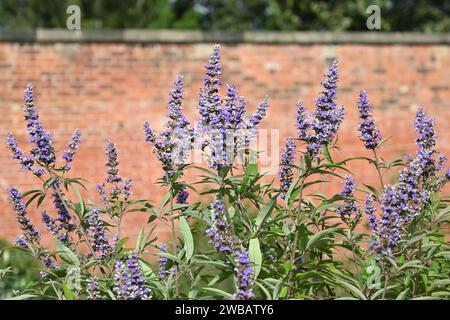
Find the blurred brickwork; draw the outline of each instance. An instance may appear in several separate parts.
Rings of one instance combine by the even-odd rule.
[[[24,190],[38,186],[38,181],[29,174],[21,171],[5,146],[5,134],[10,131],[17,137],[20,145],[25,146],[27,139],[22,110],[23,91],[28,81],[34,84],[40,116],[46,128],[51,131],[60,157],[63,148],[75,128],[81,129],[83,143],[73,165],[72,176],[88,178],[89,197],[98,202],[98,197],[94,189],[96,183],[104,180],[104,143],[109,138],[117,143],[120,151],[120,170],[122,175],[133,178],[135,198],[147,198],[159,203],[165,191],[154,183],[162,174],[159,165],[144,139],[142,124],[149,119],[159,130],[165,120],[167,96],[172,83],[179,73],[186,77],[184,108],[189,120],[197,120],[197,98],[204,74],[203,68],[211,51],[211,43],[108,43],[16,42],[9,40],[0,44],[0,134],[2,140],[0,148],[0,237],[11,239],[20,232],[13,212],[7,202],[6,188],[12,184]],[[370,156],[356,136],[358,123],[356,104],[359,90],[367,89],[376,119],[384,137],[393,136],[381,152],[384,159],[414,152],[414,131],[412,123],[417,106],[423,106],[436,120],[439,150],[450,155],[450,132],[448,128],[450,117],[450,49],[448,44],[430,43],[403,44],[389,43],[312,43],[307,44],[283,43],[230,43],[222,45],[223,82],[236,84],[240,94],[247,98],[251,113],[266,94],[270,97],[270,111],[261,128],[280,130],[280,145],[288,135],[295,135],[294,120],[296,100],[301,99],[311,111],[326,69],[331,59],[340,58],[338,102],[344,105],[347,114],[339,134],[342,150],[335,157]],[[360,160],[351,165],[359,183],[377,183],[375,171]],[[138,225],[147,218],[142,214],[130,214],[125,220],[124,232],[134,237],[138,231]],[[32,220],[43,230],[38,213],[33,211]],[[159,233],[165,233],[167,229],[160,227]],[[193,176],[187,175],[187,180],[194,181]],[[53,207],[47,206],[51,214]]]

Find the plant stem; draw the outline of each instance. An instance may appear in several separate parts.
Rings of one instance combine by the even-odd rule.
[[[385,300],[386,296],[388,283],[389,279],[389,275],[386,271],[385,274],[384,289],[382,299]]]
[[[377,154],[375,149],[373,149],[373,151],[376,163],[376,168],[378,175],[382,190],[384,190],[384,184],[380,168],[380,162]]]
[[[295,223],[295,231],[294,242],[292,243],[290,261],[291,269],[289,270],[288,277],[288,288],[286,296],[286,299],[288,299],[292,289],[291,283],[293,274],[293,270],[295,269],[296,254],[298,241],[299,241],[300,226],[301,220],[301,209],[302,199],[303,187],[305,178],[303,178],[301,182],[300,187],[298,199],[299,203],[298,206],[297,217]]]
[[[224,210],[228,225],[229,225],[234,236],[235,232],[235,231],[233,223],[227,207],[225,202],[224,185],[223,181],[225,177],[221,177],[222,179],[221,183],[220,184],[220,196],[224,206]],[[219,169],[218,171],[218,175],[221,176],[221,173]]]
[[[173,216],[173,201],[174,197],[173,188],[173,184],[170,184],[170,214],[172,233],[172,242],[173,252],[176,257],[178,256],[177,244],[177,240],[175,226],[175,222]],[[175,278],[174,276],[176,296],[179,296],[179,292],[178,273],[178,265],[175,269]]]

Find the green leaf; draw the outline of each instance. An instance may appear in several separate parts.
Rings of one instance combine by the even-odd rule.
[[[62,284],[64,295],[67,300],[75,300],[75,296],[73,292],[67,285],[64,281]]]
[[[56,239],[55,241],[57,252],[61,258],[62,260],[71,265],[80,266],[80,262],[78,258],[75,253],[74,253],[60,241]]]
[[[189,261],[192,256],[193,256],[194,248],[194,243],[192,234],[188,223],[184,217],[179,217],[179,222],[180,230],[184,240],[184,246],[185,248],[187,261]]]
[[[409,291],[409,288],[407,288],[401,292],[396,298],[396,300],[404,300],[406,296]]]
[[[398,268],[397,271],[400,271],[404,269],[411,268],[426,268],[425,266],[421,265],[419,260],[412,260],[414,261],[409,261]]]
[[[38,208],[41,204],[45,198],[46,194],[44,192],[38,199],[36,207]]]
[[[384,143],[390,139],[392,137],[386,137],[388,138],[384,138],[378,143],[377,148],[377,149],[381,147]]]
[[[159,211],[161,211],[169,201],[171,197],[171,193],[170,191],[166,193],[162,200],[160,204]]]
[[[171,260],[181,264],[182,261],[177,257],[167,252],[160,252],[156,255],[163,257],[165,257]]]
[[[43,194],[40,192],[36,192],[38,193],[33,194],[27,201],[25,205],[27,208],[31,202],[36,198],[41,195]]]
[[[249,244],[249,257],[251,264],[253,267],[254,275],[255,279],[257,278],[260,272],[262,263],[262,256],[261,252],[260,245],[258,238],[253,238],[255,239],[250,239]]]
[[[353,295],[361,300],[365,300],[367,299],[363,293],[355,286],[345,281],[338,279],[337,278],[337,282],[338,282],[344,287],[349,290],[349,292],[353,294]]]
[[[259,281],[255,281],[256,284],[261,290],[265,295],[267,300],[272,300],[273,298],[270,293],[267,289],[268,288],[265,288],[263,284],[258,282]]]
[[[420,297],[413,298],[410,300],[434,300],[437,298],[430,296],[424,296]]]
[[[245,169],[245,174],[242,182],[241,191],[242,192],[246,190],[250,187],[251,181],[257,175],[258,171],[258,165],[257,163],[254,163],[247,165]]]
[[[448,291],[440,291],[436,292],[433,292],[431,295],[434,297],[445,297],[450,296],[450,292]]]
[[[116,249],[117,252],[119,252],[127,241],[129,240],[129,237],[125,237],[121,239],[120,239],[117,244]]]
[[[138,252],[142,251],[143,247],[145,243],[144,242],[144,226],[141,227],[136,240],[136,249]]]
[[[271,198],[268,203],[266,203],[264,207],[261,209],[256,218],[256,219],[255,223],[258,228],[260,228],[262,224],[272,211],[276,202],[276,198]]]
[[[450,284],[450,279],[441,279],[443,280],[438,280],[433,282],[431,286],[432,288],[437,287],[442,287],[449,286]]]
[[[325,157],[329,164],[334,164],[334,161],[332,159],[327,145],[323,145],[322,150]]]
[[[43,192],[39,189],[32,189],[34,190],[29,190],[25,192],[22,193],[22,197],[24,198],[29,195],[35,193],[41,193]]]
[[[300,189],[304,187],[305,186],[301,186],[297,187],[298,182],[299,182],[301,177],[297,177],[291,184],[288,190],[285,195],[285,201],[287,201],[287,205],[290,206],[297,196],[300,191]]]
[[[15,296],[13,297],[7,298],[4,300],[23,300],[32,298],[37,296],[38,295],[28,294],[23,294],[21,295]]]
[[[376,197],[378,199],[380,198],[379,191],[374,187],[370,185],[366,184],[363,185],[366,186]]]
[[[69,185],[75,193],[79,201],[78,206],[79,204],[78,210],[80,211],[76,213],[78,213],[80,217],[83,217],[85,209],[85,207],[83,199],[77,187],[71,183],[69,183]]]
[[[205,288],[203,289],[212,293],[218,294],[223,297],[230,300],[232,299],[232,295],[231,294],[219,289],[215,288]]]
[[[305,250],[305,251],[309,249],[315,245],[319,240],[327,235],[334,233],[339,230],[340,230],[340,228],[334,227],[335,228],[331,228],[323,230],[315,234],[311,237],[307,243]]]

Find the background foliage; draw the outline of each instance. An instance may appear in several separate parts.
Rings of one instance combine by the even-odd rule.
[[[230,0],[226,1],[216,0],[64,0],[57,1],[43,0],[1,0],[0,5],[0,28],[34,28],[38,27],[55,28],[66,28],[66,7],[71,4],[80,5],[82,14],[82,28],[138,28],[161,29],[191,29],[236,31],[255,30],[295,30],[366,31],[367,7],[374,4],[380,6],[382,21],[382,31],[405,31],[446,32],[450,31],[450,2],[443,0],[338,0],[327,1],[305,0],[300,1],[290,0]]]

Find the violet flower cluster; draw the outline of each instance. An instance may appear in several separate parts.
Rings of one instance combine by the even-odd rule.
[[[265,117],[268,109],[268,99],[266,98],[259,104],[255,112],[248,121],[244,117],[246,105],[245,97],[238,97],[238,92],[235,86],[228,84],[225,97],[220,96],[219,93],[221,82],[219,78],[222,72],[222,68],[220,65],[220,45],[214,45],[212,54],[206,66],[207,76],[204,80],[204,86],[200,91],[198,108],[200,116],[196,135],[200,137],[202,150],[208,150],[208,163],[211,169],[217,170],[230,165],[234,162],[235,157],[246,147],[250,145],[256,133],[256,128]]]
[[[187,200],[189,196],[189,194],[187,190],[187,187],[183,185],[180,189],[177,195],[176,199],[176,203],[179,204],[186,204],[188,203]]]
[[[209,239],[209,241],[216,249],[218,251],[227,255],[231,255],[234,261],[234,268],[235,282],[237,290],[233,297],[235,300],[245,300],[254,298],[253,291],[254,284],[253,271],[250,262],[247,249],[241,249],[236,238],[232,232],[230,227],[227,222],[225,215],[225,205],[221,199],[216,198],[211,205],[210,209],[212,216],[212,225],[205,232]]]
[[[125,262],[121,261],[116,261],[114,269],[114,276],[113,274],[114,283],[113,290],[118,300],[149,300],[151,297],[151,290],[146,286],[142,268],[141,267],[136,253],[131,253]]]
[[[443,157],[437,160],[433,159],[437,152],[434,148],[436,144],[436,137],[432,118],[427,118],[424,111],[421,107],[417,112],[414,123],[418,136],[415,143],[420,147],[415,156],[400,173],[399,184],[385,188],[382,200],[382,215],[379,221],[372,221],[371,224],[373,231],[374,240],[371,246],[374,251],[377,255],[377,260],[383,260],[385,256],[393,255],[393,250],[397,247],[405,231],[405,227],[410,220],[420,215],[425,207],[430,203],[432,193],[438,191],[448,180],[445,175],[440,175],[439,172],[443,166]]]
[[[226,218],[225,211],[225,206],[224,201],[216,197],[210,206],[210,211],[212,215],[212,224],[205,232],[205,233],[209,239],[209,241],[216,249],[218,251],[225,254],[232,254],[236,246],[236,240],[233,234]]]
[[[24,116],[28,133],[30,137],[30,141],[33,145],[31,152],[31,157],[24,155],[23,151],[19,149],[18,145],[14,137],[9,132],[7,140],[7,144],[13,155],[13,159],[19,160],[21,165],[24,170],[31,171],[38,176],[42,176],[48,168],[52,168],[55,166],[56,158],[51,135],[49,131],[45,130],[40,120],[34,100],[33,87],[30,83],[25,90],[24,99]],[[79,130],[76,130],[68,146],[64,153],[63,158],[67,163],[61,168],[65,170],[70,170],[70,164],[73,160],[75,153],[79,150],[79,146],[81,134]],[[41,166],[36,167],[35,165]]]
[[[100,253],[100,257],[105,257],[112,253],[112,249],[109,243],[108,239],[106,235],[106,228],[103,221],[100,218],[100,210],[97,208],[93,208],[88,214],[87,222],[89,234],[92,239],[92,247],[94,251]]]
[[[341,196],[345,198],[344,201],[344,205],[340,207],[337,209],[337,213],[345,220],[349,218],[352,214],[357,212],[358,210],[358,204],[356,200],[354,199],[354,195],[353,193],[356,186],[354,180],[351,176],[345,176],[344,179],[344,187],[340,194]]]
[[[24,99],[24,107],[25,119],[29,136],[30,134],[30,142],[35,145],[31,151],[35,161],[45,166],[51,166],[55,164],[56,159],[51,136],[49,132],[43,128],[42,124],[39,120],[37,109],[34,103],[33,86],[29,84],[25,90]]]
[[[159,278],[163,280],[167,278],[170,274],[174,274],[175,272],[175,268],[177,267],[173,267],[169,269],[167,269],[167,263],[168,261],[167,257],[161,256],[159,256],[158,261],[159,266],[158,271]],[[167,252],[168,248],[167,244],[163,243],[162,242],[159,246],[160,252]]]
[[[174,83],[169,96],[168,107],[168,121],[164,124],[164,129],[159,135],[155,133],[149,122],[144,123],[144,131],[146,139],[153,147],[153,152],[161,163],[163,167],[164,174],[164,178],[171,179],[177,171],[185,162],[192,148],[193,131],[189,126],[190,124],[183,113],[182,109],[183,89],[184,84],[182,76],[178,76]]]
[[[296,151],[296,147],[294,139],[287,139],[285,144],[285,148],[283,149],[280,164],[280,169],[278,173],[278,177],[280,181],[280,189],[281,193],[279,195],[280,198],[284,199],[287,191],[288,191],[293,179],[293,168]]]
[[[250,263],[249,255],[247,250],[243,249],[244,250],[239,250],[234,254],[235,266],[234,270],[237,288],[237,292],[233,295],[233,299],[238,300],[249,300],[254,298],[253,290],[254,284],[254,273]]]
[[[376,230],[377,228],[378,219],[375,213],[376,211],[374,195],[370,194],[365,198],[364,212],[368,218],[369,222],[368,223],[369,227],[373,230]]]
[[[330,144],[338,130],[344,118],[344,111],[343,107],[337,107],[336,102],[336,94],[338,78],[338,65],[336,60],[330,66],[322,84],[324,88],[316,100],[316,109],[311,115],[312,119],[309,119],[309,115],[300,101],[297,104],[296,125],[299,139],[307,142],[307,154],[314,160],[321,151],[322,147]]]
[[[111,141],[108,140],[105,146],[105,150],[106,160],[105,165],[107,169],[106,172],[107,176],[106,178],[106,182],[99,183],[96,185],[96,189],[100,196],[101,202],[105,204],[112,204],[117,201],[121,199],[122,195],[123,200],[127,201],[132,193],[132,180],[129,178],[122,178],[119,174],[119,163],[117,145]],[[106,189],[106,183],[110,185],[110,189],[108,192]]]
[[[94,277],[90,277],[87,281],[87,285],[86,288],[89,300],[96,300],[100,299],[99,284],[99,278],[96,276],[92,276]]]
[[[76,129],[76,130],[72,136],[70,141],[66,148],[62,157],[66,162],[66,163],[63,167],[63,169],[67,171],[71,169],[71,162],[73,162],[74,158],[74,156],[78,151],[80,149],[79,145],[81,140],[81,133],[79,129]]]
[[[36,106],[34,102],[33,88],[32,84],[28,84],[24,94],[24,117],[30,139],[29,141],[33,146],[31,150],[31,156],[27,155],[20,149],[16,140],[12,134],[8,132],[7,139],[7,146],[12,151],[13,159],[18,160],[23,170],[30,171],[34,174],[39,177],[45,174],[48,169],[55,167],[56,157],[51,135],[49,131],[45,130],[39,118]],[[67,163],[61,169],[66,170],[70,170],[70,162],[72,162],[75,154],[79,150],[80,137],[81,135],[79,130],[76,130],[67,148],[64,153],[63,158]]]
[[[363,89],[359,95],[358,108],[359,116],[361,120],[358,129],[360,133],[359,137],[361,141],[363,141],[366,148],[372,150],[376,149],[378,145],[382,138],[380,130],[376,127],[372,114],[371,108],[368,99],[367,94]]]
[[[61,242],[68,244],[69,240],[70,233],[76,229],[76,226],[73,222],[64,202],[65,200],[61,197],[64,197],[64,193],[60,186],[59,182],[55,181],[51,186],[54,192],[50,195],[53,197],[53,203],[58,214],[58,218],[53,218],[48,215],[46,211],[41,212],[41,216],[42,220],[48,231],[49,231],[58,238]]]
[[[12,134],[8,132],[7,139],[7,145],[10,150],[11,150],[13,157],[14,160],[18,160],[23,170],[27,171],[31,171],[33,167],[34,163],[34,159],[29,156],[24,156],[24,152],[20,149],[16,140]]]
[[[43,257],[41,257],[41,261],[45,268],[49,270],[55,269],[56,267],[56,265],[54,259],[49,255],[45,255],[45,253]],[[40,276],[41,278],[45,278],[48,274],[48,273],[44,271],[40,271]]]
[[[168,271],[166,270],[166,266],[168,261],[167,257],[161,256],[158,259],[159,267],[158,272],[160,279],[166,279],[167,275],[168,275]],[[160,251],[163,252],[167,252],[168,247],[167,244],[163,243],[162,242],[159,246]]]
[[[9,193],[9,199],[17,216],[17,219],[23,232],[23,237],[18,238],[16,242],[19,246],[26,248],[28,247],[29,243],[34,243],[38,244],[40,240],[40,235],[39,231],[35,228],[27,216],[26,208],[23,199],[22,195],[17,188],[12,187],[8,189]]]

